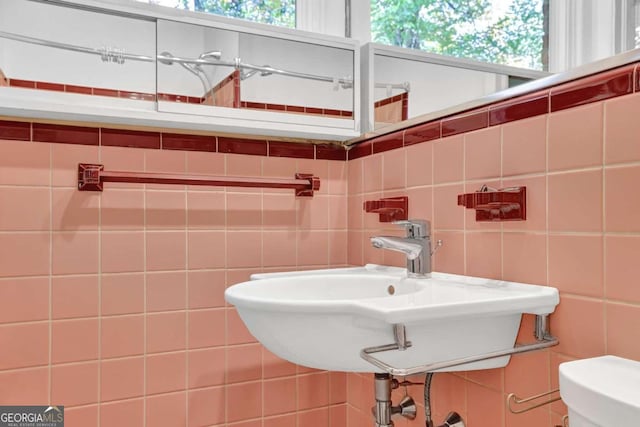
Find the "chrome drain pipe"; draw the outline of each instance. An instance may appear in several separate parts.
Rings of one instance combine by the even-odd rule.
[[[391,384],[391,375],[384,373],[375,373],[375,396],[376,404],[374,408],[375,427],[393,427],[393,423],[391,420],[392,411],[391,410],[392,405],[391,398],[392,385]]]
[[[392,375],[385,373],[376,373],[374,382],[375,390],[375,398],[376,404],[372,409],[375,421],[375,427],[393,427],[394,423],[391,419],[392,416],[398,415],[412,420],[416,418],[417,408],[413,399],[408,396],[404,397],[397,406],[392,406],[391,394],[392,390],[399,387],[399,381],[392,379]]]

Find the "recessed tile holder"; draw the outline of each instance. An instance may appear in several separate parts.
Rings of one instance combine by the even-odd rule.
[[[467,208],[476,210],[476,221],[482,222],[493,221],[515,221],[526,220],[526,187],[511,187],[500,189],[496,189],[483,185],[479,191],[472,193],[458,195],[458,205],[463,206]]]
[[[398,196],[400,197],[385,198],[377,200],[365,201],[363,207],[366,213],[378,213],[380,222],[390,222],[400,220],[408,220],[408,196]]]

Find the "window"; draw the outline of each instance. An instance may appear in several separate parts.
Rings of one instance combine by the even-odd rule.
[[[219,15],[286,27],[295,28],[296,24],[296,0],[137,0],[147,3],[157,4],[182,9]]]
[[[467,58],[488,62],[540,70],[547,69],[546,55],[548,19],[548,0],[371,0],[371,28],[372,40],[379,43],[423,50],[434,53]]]

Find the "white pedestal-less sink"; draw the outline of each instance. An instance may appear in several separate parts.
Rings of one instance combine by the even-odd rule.
[[[380,366],[390,366],[403,369],[497,352],[513,348],[523,313],[546,315],[552,312],[559,301],[558,291],[554,288],[433,272],[430,278],[421,279],[407,278],[405,269],[369,265],[356,268],[258,275],[257,279],[232,286],[225,293],[226,300],[234,305],[249,330],[264,346],[277,355],[294,363],[320,369],[359,372],[397,372]],[[495,368],[507,365],[510,355],[505,355],[433,370],[446,371]],[[362,357],[363,349],[398,343],[398,332],[408,344],[400,349],[386,349],[375,356],[382,363],[376,367]]]

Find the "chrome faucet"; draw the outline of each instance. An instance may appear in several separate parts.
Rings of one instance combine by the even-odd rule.
[[[394,224],[406,227],[407,234],[404,238],[392,236],[377,236],[371,237],[371,242],[374,247],[383,249],[387,249],[401,252],[405,254],[407,258],[407,271],[409,277],[424,277],[432,272],[431,255],[436,251],[432,251],[430,231],[430,222],[425,220],[410,220],[406,221],[395,221]],[[442,245],[442,240],[436,241],[436,248]]]

